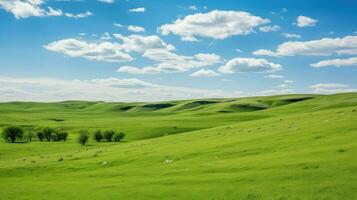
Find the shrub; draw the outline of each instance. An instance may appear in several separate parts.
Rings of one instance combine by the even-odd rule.
[[[120,133],[116,133],[114,137],[114,141],[116,142],[120,142],[125,136],[125,133],[121,132]]]
[[[64,140],[63,141],[65,142],[67,140],[68,134],[67,132],[62,131],[58,131],[56,132],[57,140],[58,141]]]
[[[99,142],[103,139],[103,135],[101,131],[99,130],[98,130],[94,132],[93,137],[97,142]]]
[[[5,140],[7,141],[11,141],[11,143],[13,143],[17,140],[15,139],[22,139],[24,131],[23,130],[21,127],[17,127],[14,126],[10,127],[6,127],[3,131],[2,135]]]
[[[56,132],[55,131],[53,128],[47,127],[43,129],[43,131],[44,135],[48,142],[49,141],[50,141],[52,137],[52,134]]]
[[[83,146],[88,142],[89,134],[87,130],[81,130],[79,134],[78,141],[78,142]]]
[[[40,141],[44,141],[42,140],[45,139],[45,136],[43,132],[41,131],[39,132],[37,132],[37,136]]]
[[[109,142],[111,142],[114,135],[115,135],[115,131],[111,130],[108,130],[104,132],[104,138]]]

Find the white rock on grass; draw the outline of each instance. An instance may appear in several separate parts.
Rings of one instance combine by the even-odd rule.
[[[173,162],[175,160],[171,160],[167,159],[168,160],[163,161],[163,164],[169,164]]]

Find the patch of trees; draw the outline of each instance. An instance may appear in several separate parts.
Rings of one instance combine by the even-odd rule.
[[[11,126],[3,129],[2,134],[3,139],[7,142],[12,142],[10,143],[19,142],[29,142],[33,141],[33,139],[37,137],[38,141],[46,141],[50,142],[52,141],[57,142],[61,141],[66,142],[69,134],[62,129],[57,129],[49,127],[41,128],[35,130],[35,129],[31,127],[26,129],[22,127],[16,126]],[[98,130],[93,133],[93,139],[98,142],[104,141],[111,142],[121,142],[125,136],[125,133],[112,130],[106,130],[104,131]],[[90,135],[87,129],[79,131],[77,142],[84,146],[89,142]]]
[[[17,126],[11,126],[3,129],[2,134],[3,139],[7,142],[12,142],[10,143],[19,142],[32,142],[32,140],[36,137],[37,137],[39,141],[66,141],[68,137],[68,133],[64,131],[62,130],[64,129],[56,129],[48,127],[38,129],[36,132],[34,128],[30,127],[31,128],[24,128]]]
[[[103,132],[104,131],[98,130],[93,133],[93,139],[97,141],[97,142],[101,142],[102,140],[106,140],[108,142],[112,142],[114,140],[116,142],[120,142],[125,137],[125,133],[121,132],[117,132],[113,130],[107,130]]]

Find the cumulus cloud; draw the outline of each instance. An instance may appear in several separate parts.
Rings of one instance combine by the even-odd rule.
[[[129,12],[144,12],[147,10],[143,7],[137,7],[139,8],[134,8],[129,10]]]
[[[357,65],[357,57],[351,57],[353,58],[341,59],[332,59],[320,61],[316,63],[311,64],[312,67],[317,68],[332,66],[337,67],[356,67]]]
[[[326,56],[333,54],[349,54],[354,55],[352,54],[357,54],[357,36],[348,36],[341,38],[324,38],[319,40],[303,41],[305,42],[295,41],[290,41],[279,45],[275,51],[268,50],[264,49],[260,49],[252,53],[255,55],[278,56],[286,56],[303,55]]]
[[[136,33],[143,32],[145,32],[145,28],[140,26],[130,25],[128,26],[128,30]]]
[[[212,70],[206,69],[201,69],[191,74],[190,76],[197,77],[210,77],[219,76],[219,74]]]
[[[163,85],[150,83],[139,79],[128,79],[106,78],[87,80],[71,80],[47,78],[28,78],[6,77],[0,77],[0,101],[4,102],[9,101],[53,101],[78,100],[107,101],[123,102],[144,101],[158,101],[178,99],[206,98],[223,97],[232,97],[232,94],[227,92],[217,90],[210,90],[181,87]]]
[[[88,11],[84,13],[78,14],[65,13],[60,9],[55,9],[51,7],[43,8],[44,0],[0,0],[0,7],[1,7],[5,10],[12,13],[15,17],[17,19],[32,17],[58,16],[60,16],[64,15],[68,17],[77,18],[86,17],[92,15],[92,13]]]
[[[196,54],[192,56],[188,56],[180,55],[166,49],[160,48],[155,49],[147,49],[142,56],[156,62],[155,66],[147,66],[142,68],[130,66],[124,66],[119,68],[117,72],[122,72],[136,74],[149,74],[164,73],[168,73],[185,72],[192,69],[197,68],[208,66],[218,63],[222,62],[221,57],[215,54]]]
[[[311,27],[315,26],[318,21],[318,20],[305,16],[301,16],[303,15],[299,16],[298,17],[296,20],[296,21],[295,25],[299,27]]]
[[[282,66],[280,64],[276,64],[268,61],[266,59],[246,58],[234,58],[226,63],[226,64],[220,67],[219,67],[218,71],[225,74],[230,74],[246,72],[266,72],[270,73],[282,70]]]
[[[206,13],[199,13],[187,16],[182,19],[178,19],[171,24],[167,24],[160,26],[159,31],[164,35],[168,35],[171,33],[180,36],[183,41],[198,41],[197,37],[205,37],[217,39],[221,40],[235,35],[246,35],[252,33],[254,28],[259,26],[270,22],[270,19],[264,19],[258,16],[255,16],[247,12],[237,11],[227,11],[216,10]]]
[[[259,30],[263,32],[272,32],[280,30],[280,26],[276,25],[272,25],[274,26],[265,26],[259,27]]]
[[[337,83],[319,83],[314,85],[308,86],[316,93],[328,94],[335,93],[353,92],[356,92],[357,90],[357,89],[353,88],[352,89],[349,85]]]
[[[116,62],[122,62],[131,61],[134,59],[130,55],[126,53],[120,45],[116,43],[106,42],[92,43],[88,43],[88,42],[75,39],[66,39],[52,42],[44,46],[48,50],[60,53],[62,53],[71,57],[80,57],[85,58],[91,60],[99,61]]]
[[[283,33],[282,34],[283,36],[287,38],[294,38],[298,39],[301,38],[301,35],[297,34]]]
[[[176,49],[173,45],[165,43],[161,38],[156,35],[145,36],[139,35],[135,35],[124,36],[120,34],[113,34],[115,38],[121,41],[121,46],[125,51],[130,52],[134,51],[135,52],[145,52],[146,50],[153,49],[164,49],[170,51],[172,51]]]

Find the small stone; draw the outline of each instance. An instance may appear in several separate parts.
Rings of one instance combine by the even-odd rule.
[[[59,161],[63,161],[63,157],[62,157],[57,160]]]

